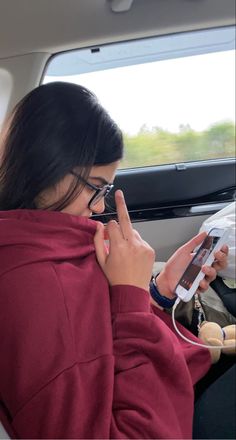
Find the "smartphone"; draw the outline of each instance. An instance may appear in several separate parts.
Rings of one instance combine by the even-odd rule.
[[[214,253],[219,250],[222,246],[227,240],[228,230],[220,228],[212,228],[205,239],[198,249],[195,255],[182,276],[176,287],[175,292],[180,299],[185,302],[188,302],[192,297],[198,288],[200,282],[205,276],[201,269],[204,264],[211,266],[214,261]]]

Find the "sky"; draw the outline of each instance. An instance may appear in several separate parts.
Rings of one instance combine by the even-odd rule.
[[[46,77],[44,82],[60,80],[81,84],[92,90],[98,97],[101,103],[107,110],[123,131],[131,135],[136,134],[145,123],[148,128],[159,127],[177,133],[180,125],[190,125],[195,131],[202,131],[217,122],[226,121],[235,122],[235,51],[227,51],[149,63],[72,76],[56,77]]]

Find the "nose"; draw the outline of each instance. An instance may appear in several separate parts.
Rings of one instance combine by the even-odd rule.
[[[104,212],[105,208],[105,206],[104,197],[94,205],[91,209],[91,211],[95,214],[102,214]]]

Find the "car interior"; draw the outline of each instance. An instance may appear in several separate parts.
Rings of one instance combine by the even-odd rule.
[[[123,131],[126,151],[115,180],[115,187],[123,190],[132,222],[142,237],[155,249],[157,262],[165,262],[176,249],[197,234],[203,222],[210,216],[233,202],[236,194],[235,167],[235,0],[6,0],[0,0],[0,129],[6,117],[20,99],[38,85],[54,81],[66,81],[84,85],[93,91]],[[104,214],[93,216],[104,223],[115,217],[113,191]],[[0,421],[0,438],[9,438],[3,427]]]

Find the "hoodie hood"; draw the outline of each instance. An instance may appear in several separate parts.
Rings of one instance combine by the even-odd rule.
[[[0,276],[7,272],[23,265],[41,261],[53,261],[57,262],[81,259],[94,252],[94,247],[93,240],[96,229],[96,221],[90,219],[86,217],[76,216],[55,211],[49,211],[20,209],[9,211],[0,211]]]

